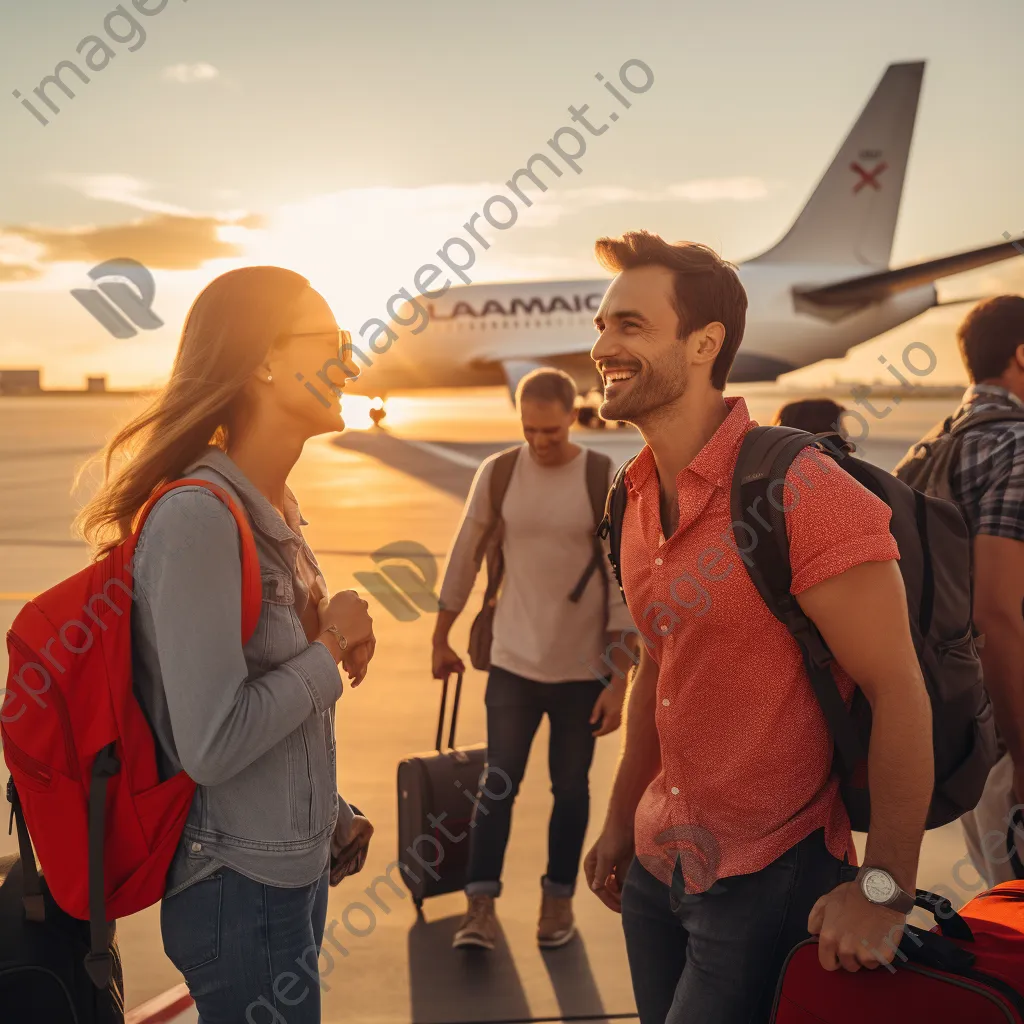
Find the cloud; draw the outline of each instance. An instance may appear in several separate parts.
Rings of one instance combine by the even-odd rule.
[[[770,192],[769,186],[759,177],[726,177],[722,178],[695,179],[670,185],[664,188],[643,190],[624,187],[595,186],[561,191],[557,200],[570,207],[589,207],[616,204],[626,204],[669,203],[680,200],[696,203],[723,201],[750,201],[765,198]]]
[[[221,228],[239,229],[239,225],[210,216],[185,217],[168,214],[160,214],[126,224],[60,229],[12,226],[4,230],[4,234],[41,247],[37,260],[42,263],[82,262],[91,264],[127,256],[137,260],[151,269],[191,270],[210,260],[240,257],[243,253],[243,246],[220,238]],[[247,227],[255,223],[252,218],[247,218]]]
[[[144,194],[151,191],[153,186],[141,180],[127,175],[115,174],[91,175],[59,174],[52,176],[51,180],[71,188],[89,198],[121,204],[152,213],[157,213],[189,217],[194,215],[192,210],[150,198]]]
[[[18,264],[4,263],[0,262],[0,282],[17,282],[31,280],[35,279],[41,276],[42,272],[39,268],[22,264]]]
[[[180,84],[191,84],[199,82],[212,81],[220,76],[219,69],[207,63],[187,64],[183,63],[166,67],[162,73],[162,79]]]
[[[759,178],[738,176],[721,178],[697,179],[670,186],[667,191],[671,197],[697,203],[719,201],[750,201],[764,198],[770,193],[767,184]]]

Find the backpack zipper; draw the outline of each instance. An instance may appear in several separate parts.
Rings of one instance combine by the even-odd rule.
[[[60,721],[65,747],[69,777],[77,781],[80,775],[76,749],[69,715],[64,697],[59,687],[54,686],[51,681],[51,687],[45,692],[52,697],[52,704]],[[37,656],[17,634],[9,630],[6,635],[8,642],[19,651],[26,660],[38,664],[35,660]]]
[[[34,780],[47,785],[52,784],[53,772],[51,767],[40,762],[24,751],[7,736],[4,742],[4,750],[10,752],[10,760],[25,774]]]

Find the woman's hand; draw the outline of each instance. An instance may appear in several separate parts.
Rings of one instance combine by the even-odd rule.
[[[373,827],[369,820],[361,815],[356,815],[344,831],[340,819],[336,826],[331,845],[330,885],[335,886],[343,879],[362,870],[367,856],[369,843],[374,831]]]
[[[349,649],[353,649],[373,639],[372,618],[368,612],[368,604],[353,590],[345,590],[334,595],[327,603],[320,613],[322,627],[334,625],[347,640]]]
[[[353,648],[349,647],[342,655],[341,663],[350,678],[352,687],[357,687],[364,679],[375,650],[375,637],[371,634],[370,639]]]

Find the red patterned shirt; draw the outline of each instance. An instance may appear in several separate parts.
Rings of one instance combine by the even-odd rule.
[[[753,426],[742,398],[732,398],[726,420],[677,479],[680,524],[667,542],[661,532],[659,479],[652,451],[646,446],[627,472],[628,502],[623,523],[621,554],[623,584],[631,616],[659,667],[655,714],[662,768],[641,799],[635,818],[636,854],[645,867],[667,884],[679,855],[689,891],[706,891],[716,879],[759,871],[818,828],[824,828],[827,847],[836,857],[855,856],[848,820],[831,768],[832,742],[807,677],[798,645],[765,605],[745,569],[732,537],[729,495],[735,463],[744,433]],[[782,498],[790,544],[793,595],[862,563],[899,558],[889,527],[890,509],[826,456],[805,451],[792,464]],[[848,702],[856,685],[846,673],[834,666],[835,681]]]

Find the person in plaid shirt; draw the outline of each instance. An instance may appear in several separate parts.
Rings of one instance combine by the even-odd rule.
[[[986,300],[972,309],[958,330],[958,344],[971,383],[951,422],[982,413],[1006,411],[1008,419],[967,428],[949,479],[952,495],[960,506],[973,538],[973,616],[976,629],[986,637],[980,652],[986,682],[1006,754],[993,769],[979,806],[961,819],[968,851],[977,870],[989,885],[1013,877],[1002,848],[1012,805],[1024,803],[1024,296],[1004,295]],[[999,841],[987,838],[991,832],[999,833]],[[1023,835],[1017,839],[1018,848],[1024,848]]]

